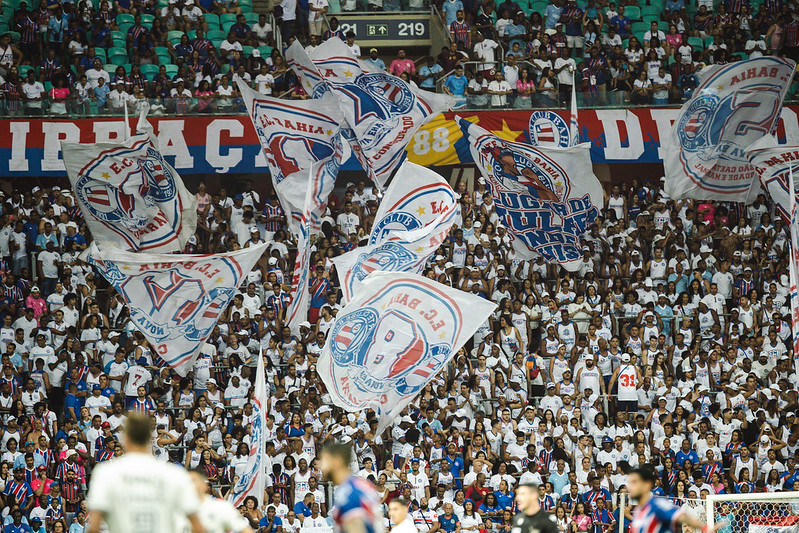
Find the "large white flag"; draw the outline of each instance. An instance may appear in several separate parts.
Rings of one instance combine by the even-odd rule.
[[[322,98],[328,91],[335,96],[347,123],[351,129],[358,144],[355,154],[373,181],[382,189],[393,171],[399,167],[405,156],[405,149],[415,131],[431,116],[454,107],[455,98],[413,88],[402,80],[355,58],[348,46],[339,39],[329,39],[315,48],[310,57],[297,41],[286,51],[286,58],[301,80],[308,93],[315,99]]]
[[[578,269],[582,258],[581,236],[596,216],[603,201],[602,187],[593,172],[590,156],[590,143],[583,143],[573,147],[542,148],[504,140],[483,128],[461,118],[456,117],[468,143],[475,163],[485,179],[487,187],[493,198],[499,220],[507,229],[513,239],[512,244],[520,259],[533,259],[537,253],[571,271]]]
[[[254,392],[251,402],[252,406],[251,425],[250,433],[248,437],[249,453],[247,465],[232,489],[230,499],[235,507],[243,505],[244,501],[249,495],[256,498],[260,507],[263,503],[264,493],[266,482],[266,476],[264,460],[266,453],[265,447],[266,443],[264,430],[266,422],[268,391],[266,382],[263,355],[259,353],[254,386]]]
[[[118,143],[98,143],[94,144],[62,143],[62,150],[65,166],[79,206],[96,242],[126,250],[159,253],[182,251],[196,229],[196,198],[187,190],[178,174],[165,160],[154,143],[151,135],[143,133]]]
[[[397,172],[386,192],[376,214],[368,245],[354,250],[333,259],[339,276],[342,293],[342,303],[348,302],[357,291],[361,283],[371,272],[378,271],[411,272],[420,273],[428,259],[444,242],[459,212],[459,206],[456,195],[446,180],[430,169],[406,161]]]
[[[342,133],[343,115],[334,96],[329,95],[317,100],[293,101],[268,97],[253,90],[237,76],[236,80],[270,169],[274,188],[288,219],[290,230],[296,235],[300,234],[303,215],[305,192],[309,186],[309,172],[314,164],[335,156],[342,142],[342,136],[349,137],[350,133]],[[325,182],[325,189],[319,193],[325,201],[317,204],[312,212],[312,225],[317,226],[326,206],[327,198],[332,191],[335,178],[332,182]],[[339,155],[345,163],[351,154],[350,150]]]
[[[497,306],[488,300],[448,287],[419,275],[388,272],[374,272],[364,280],[361,290],[339,311],[317,364],[317,368],[334,404],[351,412],[373,408],[378,416],[378,435],[436,375],[443,370],[454,355],[493,311]]]
[[[769,194],[773,200],[779,214],[787,225],[791,219],[791,200],[789,190],[789,172],[799,170],[799,146],[789,146],[779,145],[774,137],[769,135],[754,143],[747,152],[748,158],[758,175],[762,186]]]
[[[794,363],[794,371],[799,370],[799,253],[799,205],[796,198],[796,193],[793,170],[790,167],[788,180],[789,192],[789,203],[791,216],[789,225],[791,233],[791,243],[789,268],[790,286],[790,299],[792,314],[793,351]]]
[[[81,256],[103,275],[127,304],[133,325],[145,336],[161,359],[184,377],[191,368],[201,348],[241,284],[268,246],[265,243],[233,252],[211,255],[161,255],[123,251],[112,247],[100,249],[94,244]]]
[[[664,139],[665,192],[673,199],[723,200],[748,203],[754,199],[761,190],[757,174],[746,156],[746,150],[758,139],[772,134],[777,125],[782,108],[782,103],[792,80],[795,65],[792,61],[772,56],[764,56],[759,58],[722,65],[713,65],[703,69],[698,86],[691,99],[684,104],[669,136]]]

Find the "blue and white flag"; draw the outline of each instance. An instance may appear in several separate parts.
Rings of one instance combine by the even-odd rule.
[[[451,228],[459,213],[458,199],[447,181],[431,169],[405,161],[397,172],[386,192],[376,214],[368,244],[333,259],[338,273],[342,292],[342,304],[348,302],[359,289],[363,280],[374,271],[404,272],[421,273],[426,263],[446,239]]]
[[[602,187],[593,172],[590,156],[590,144],[585,143],[572,147],[541,148],[502,139],[481,127],[456,116],[475,163],[485,179],[487,188],[493,197],[500,223],[506,227],[519,258],[526,260],[534,258],[536,253],[543,255],[546,260],[557,262],[570,271],[578,269],[582,256],[581,237],[590,223],[594,220],[603,201]]]
[[[79,206],[96,242],[126,250],[159,253],[182,251],[197,227],[196,197],[186,189],[179,175],[165,160],[148,133],[143,133],[118,143],[98,143],[94,144],[62,143],[63,160]]]
[[[575,146],[580,143],[579,134],[579,127],[578,114],[577,99],[576,95],[577,89],[575,76],[575,72],[573,70],[572,73],[571,107],[570,118],[570,137],[569,146]]]
[[[297,253],[293,272],[291,294],[292,299],[287,310],[286,323],[295,335],[299,332],[300,324],[307,320],[310,298],[309,290],[311,241],[311,236],[318,230],[320,218],[325,209],[328,197],[334,186],[337,175],[342,163],[349,159],[351,152],[350,145],[339,137],[339,142],[335,142],[335,151],[333,155],[323,161],[315,162],[309,170],[309,177],[305,192],[304,205],[298,236],[297,247]]]
[[[330,92],[336,97],[346,122],[351,129],[358,144],[355,154],[373,181],[382,189],[393,171],[399,167],[406,155],[405,150],[414,133],[430,116],[452,108],[455,102],[454,98],[413,88],[402,80],[357,59],[341,39],[328,39],[308,55],[298,41],[285,52],[288,62],[300,78],[307,92],[314,98],[313,102]]]
[[[305,192],[309,185],[309,171],[315,163],[326,160],[334,156],[343,136],[347,139],[351,134],[341,132],[344,119],[335,97],[329,95],[317,100],[283,100],[262,95],[252,89],[237,76],[236,82],[241,93],[270,169],[274,188],[282,207],[287,214],[290,230],[296,235],[300,234],[303,215]],[[323,192],[324,202],[316,206],[312,214],[313,224],[317,226],[326,207],[327,198],[334,188],[331,182]]]
[[[775,204],[778,213],[787,225],[791,223],[791,200],[789,192],[789,175],[791,171],[795,172],[799,171],[799,146],[791,146],[779,145],[774,137],[769,135],[754,143],[747,151],[747,157],[758,175],[762,186],[768,192]]]
[[[238,290],[241,283],[267,248],[265,243],[233,252],[211,255],[161,255],[123,251],[112,247],[100,249],[93,243],[81,258],[96,268],[114,288],[128,306],[132,323],[149,341],[158,357],[184,377],[190,370],[201,348]]]
[[[266,457],[266,447],[265,430],[269,390],[266,382],[263,355],[259,353],[254,386],[254,393],[250,403],[252,404],[251,427],[249,435],[246,437],[249,450],[248,460],[243,472],[233,486],[229,497],[232,504],[237,508],[244,504],[244,500],[250,495],[257,500],[259,508],[264,502],[263,500],[267,474],[265,470],[264,458]]]
[[[792,80],[795,64],[789,60],[772,56],[764,56],[759,58],[722,65],[708,66],[701,71],[700,82],[691,99],[684,104],[669,136],[663,139],[665,178],[665,191],[673,199],[721,200],[750,203],[761,191],[757,175],[746,154],[746,150],[757,140],[773,133],[778,123],[784,98]]]
[[[483,298],[451,288],[418,275],[387,272],[374,272],[364,280],[361,290],[339,311],[317,364],[317,369],[335,405],[352,412],[370,409],[375,410],[379,423],[376,434],[381,433],[407,405],[448,363],[460,348],[495,309],[495,304]]]

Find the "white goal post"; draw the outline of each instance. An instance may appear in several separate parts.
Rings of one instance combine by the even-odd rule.
[[[799,491],[786,492],[710,495],[706,496],[704,514],[708,525],[712,526],[719,520],[727,520],[730,524],[722,529],[723,533],[799,533]]]

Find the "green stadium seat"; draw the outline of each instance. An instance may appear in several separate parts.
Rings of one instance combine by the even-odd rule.
[[[127,64],[122,65],[124,69],[126,74],[130,74],[132,70],[132,66],[134,66],[130,63],[125,63]]]
[[[240,6],[241,12],[246,15],[246,14],[253,13],[253,8],[251,5],[245,4]]]
[[[19,32],[14,31],[10,31],[8,32],[11,37],[12,42],[19,42],[21,35]]]
[[[177,38],[179,43],[179,39],[184,35],[184,32],[179,30],[171,30],[167,32],[167,37],[170,41],[173,39]]]
[[[328,13],[331,14],[340,13],[341,9],[339,0],[329,0],[329,8]]]
[[[668,34],[669,30],[669,23],[665,21],[658,21],[658,26],[659,30],[664,32]]]
[[[111,48],[121,48],[126,49],[127,47],[127,40],[112,39]]]
[[[204,19],[209,26],[209,30],[213,28],[215,29],[220,27],[220,20],[219,16],[213,13],[204,13]]]
[[[134,25],[130,23],[126,23],[119,25],[119,27],[120,31],[126,35],[127,35],[128,29]]]
[[[46,93],[50,93],[48,92],[53,88],[53,84],[49,81],[45,81],[43,85]]]
[[[29,65],[19,65],[18,67],[18,71],[21,78],[23,78],[27,77],[28,71],[35,70],[33,66]]]
[[[222,22],[222,30],[225,34],[226,36],[230,29],[235,23],[235,21],[228,21],[226,22]]]
[[[705,50],[706,49],[714,42],[714,38],[711,36],[704,38],[705,47],[704,45]]]
[[[168,65],[172,63],[172,59],[170,55],[166,54],[168,55],[157,54],[157,58],[159,66],[160,65]]]
[[[186,34],[191,42],[192,41],[195,39],[196,39],[196,30],[191,30],[186,33]]]
[[[733,53],[732,56],[734,57],[738,57],[743,61],[748,60],[749,57],[748,54],[747,54],[743,52],[739,52],[737,53]]]
[[[164,55],[169,56],[169,50],[167,47],[163,46],[156,46],[154,49],[156,55]]]
[[[229,63],[224,63],[226,64],[223,64],[220,70],[221,74],[226,74],[230,72],[231,71],[231,67]]]
[[[225,40],[227,36],[227,32],[226,32],[222,30],[209,30],[206,36],[209,40],[217,40],[215,39]]]
[[[140,66],[141,72],[150,79],[159,71],[159,66],[151,64],[145,64]]]
[[[638,32],[634,32],[633,35],[638,39],[639,43],[643,46],[644,42],[644,36],[646,32],[644,31],[640,31]]]
[[[627,6],[625,8],[624,15],[628,17],[632,21],[641,20],[641,9],[636,6]]]
[[[170,38],[168,39],[170,43],[174,46],[178,45],[180,43],[181,39],[181,37],[173,37],[175,38]]]
[[[116,22],[119,27],[123,24],[134,24],[134,16],[129,14],[123,13],[121,13],[116,16]]]
[[[223,26],[226,22],[231,22],[235,23],[237,15],[233,13],[223,13],[220,17],[220,21]]]
[[[633,22],[631,25],[631,32],[634,34],[640,32],[642,33],[648,31],[650,27],[650,24],[643,22]],[[626,15],[626,9],[625,12]]]
[[[178,66],[173,64],[169,64],[171,65],[165,65],[166,73],[169,77],[172,77],[177,74],[178,70]]]
[[[247,6],[252,7],[252,0],[239,0],[237,4],[241,7]]]
[[[95,48],[95,53],[96,57],[100,58],[103,63],[107,62],[107,58],[106,49],[98,47]]]
[[[153,23],[155,18],[154,15],[146,14],[141,14],[141,20],[143,24],[147,23],[151,24]]]
[[[253,25],[257,24],[259,20],[259,14],[255,13],[246,13],[245,15],[245,19],[248,25],[252,26]]]
[[[110,36],[112,40],[114,39],[126,41],[126,34],[122,32],[117,30],[114,30],[110,32]]]
[[[251,57],[252,53],[255,48],[251,46],[243,46],[242,48],[242,52],[245,57]]]
[[[212,43],[217,50],[219,50],[222,43],[225,39],[210,39]]]
[[[661,18],[657,15],[642,15],[643,22],[647,23],[645,24],[649,24],[652,22],[659,22]]]
[[[111,63],[104,65],[103,69],[107,72],[112,75],[114,74],[118,65],[110,64]]]
[[[653,15],[659,18],[661,14],[661,8],[658,6],[650,5],[641,7],[641,12],[642,16],[651,16]]]
[[[271,55],[272,51],[273,51],[273,47],[269,46],[261,46],[257,48],[261,52],[261,57],[265,59],[272,56]]]
[[[699,37],[690,37],[687,39],[687,43],[695,49],[695,50],[700,51],[704,49],[705,45],[703,40]]]

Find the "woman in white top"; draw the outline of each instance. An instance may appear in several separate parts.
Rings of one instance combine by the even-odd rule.
[[[476,513],[474,501],[470,500],[466,500],[463,505],[463,511],[462,516],[460,516],[461,531],[471,531],[478,532],[482,527],[483,522],[480,515]]]

